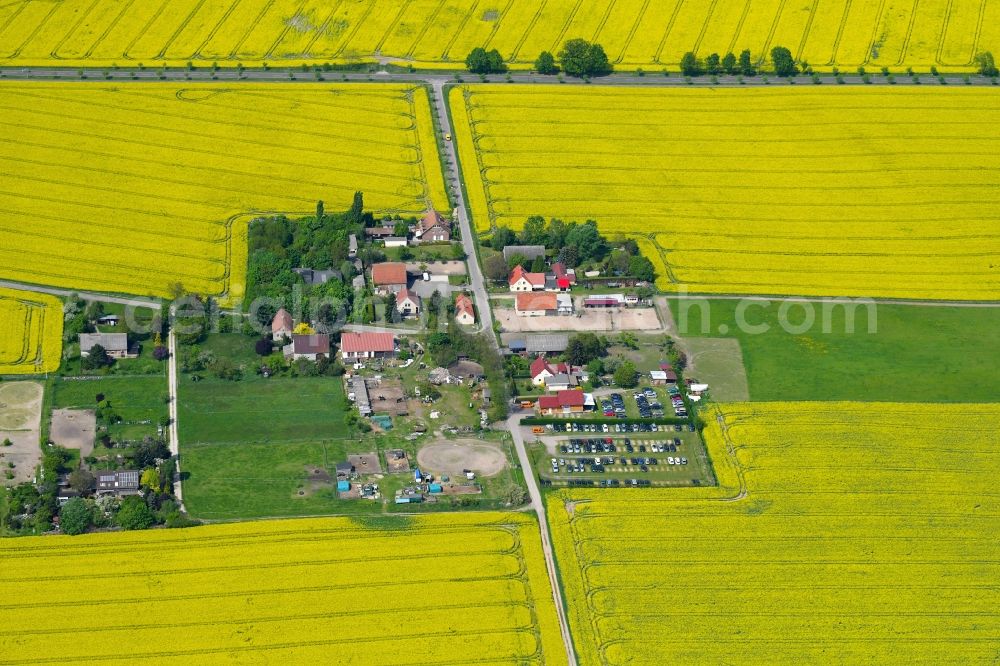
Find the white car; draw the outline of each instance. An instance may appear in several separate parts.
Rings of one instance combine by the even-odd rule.
[[[675,465],[675,458],[673,457],[668,457],[667,460],[668,464],[671,465]]]

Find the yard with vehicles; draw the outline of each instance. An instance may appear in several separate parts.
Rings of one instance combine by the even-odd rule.
[[[497,84],[455,86],[449,93],[472,215],[481,233],[499,225],[519,228],[530,215],[574,221],[595,220],[604,234],[629,236],[655,264],[659,288],[668,291],[809,296],[854,296],[946,300],[996,300],[1000,294],[995,268],[1000,239],[996,232],[997,153],[981,149],[981,137],[990,136],[1000,97],[990,88],[795,87],[650,89],[590,86],[583,88]],[[683,128],[682,132],[662,132],[667,127]]]

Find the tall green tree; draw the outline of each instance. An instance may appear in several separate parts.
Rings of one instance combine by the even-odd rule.
[[[86,531],[93,523],[93,510],[84,499],[77,497],[69,500],[60,510],[60,525],[63,532],[68,535],[77,535]]]
[[[466,64],[468,71],[478,74],[488,74],[505,72],[507,68],[499,51],[494,49],[488,52],[483,47],[475,47],[469,54],[466,59]]]
[[[717,53],[713,53],[705,58],[705,68],[708,74],[713,75],[719,74],[722,70],[722,66],[719,54]]]
[[[975,59],[978,69],[979,75],[990,77],[997,77],[1000,73],[995,63],[993,54],[989,50],[976,55]]]
[[[732,52],[728,52],[722,59],[721,64],[723,71],[727,74],[732,75],[737,73],[737,61],[735,56]]]
[[[757,73],[751,59],[751,53],[749,49],[745,49],[740,53],[738,61],[739,63],[739,71],[742,76],[753,76]]]
[[[542,51],[539,55],[535,62],[535,70],[539,73],[545,75],[552,75],[559,72],[559,68],[552,53],[548,51]]]
[[[600,44],[593,44],[581,38],[576,38],[567,41],[558,55],[562,68],[567,74],[578,77],[589,76],[598,76],[607,74],[612,71],[612,67],[604,50]]]
[[[637,369],[635,365],[632,361],[624,361],[615,371],[613,377],[615,384],[622,388],[634,388],[637,384]]]
[[[780,77],[790,77],[795,76],[798,72],[793,56],[788,48],[781,46],[775,46],[771,51],[772,64],[776,75]]]
[[[693,52],[689,51],[689,52],[684,53],[680,61],[681,73],[686,76],[697,76],[701,74],[701,67],[696,56]]]
[[[155,521],[155,517],[150,509],[142,498],[138,496],[127,497],[123,500],[115,519],[117,524],[125,530],[139,530],[146,529],[153,525]]]
[[[520,234],[520,240],[523,245],[545,245],[547,237],[546,223],[544,217],[538,216],[531,216],[526,220],[523,228]]]

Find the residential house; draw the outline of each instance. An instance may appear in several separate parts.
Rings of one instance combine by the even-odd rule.
[[[546,248],[542,245],[511,245],[503,247],[503,254],[505,261],[509,263],[512,258],[519,256],[523,257],[528,260],[533,260],[538,257],[545,257]]]
[[[84,333],[79,335],[80,352],[83,357],[89,356],[90,352],[94,346],[101,346],[107,353],[109,357],[117,359],[128,358],[136,358],[138,354],[138,348],[130,348],[126,333]]]
[[[284,357],[294,360],[305,359],[315,361],[321,356],[325,356],[329,357],[330,351],[330,337],[326,334],[319,334],[297,335],[293,334],[291,337],[291,342],[283,348]]]
[[[524,292],[539,291],[545,289],[545,274],[529,272],[519,265],[514,267],[509,277],[509,291],[521,293]]]
[[[418,315],[420,310],[421,304],[420,296],[405,287],[396,294],[396,310],[404,317],[414,317]]]
[[[138,494],[140,485],[140,472],[135,470],[122,470],[118,471],[100,471],[96,473],[96,493],[99,495],[114,495],[121,496],[134,495]]]
[[[372,265],[372,281],[376,292],[384,295],[390,293],[395,294],[406,287],[408,279],[406,268],[404,263],[396,262],[385,262]]]
[[[460,324],[470,326],[475,324],[475,312],[472,299],[466,294],[459,292],[456,296],[455,308],[456,306],[455,319]]]
[[[304,282],[308,285],[321,285],[333,280],[338,280],[342,278],[341,272],[334,270],[316,270],[308,268],[296,268],[292,271],[302,277]]]
[[[579,385],[582,381],[586,381],[587,377],[582,368],[563,362],[550,363],[542,356],[538,356],[532,363],[530,367],[530,374],[533,386],[546,387],[551,391],[559,390],[559,386],[567,388]]]
[[[354,467],[349,461],[343,461],[335,463],[335,472],[338,479],[345,479],[350,477],[355,472]]]
[[[557,313],[558,304],[556,294],[547,292],[540,293],[517,293],[515,300],[515,311],[519,316],[528,317],[553,315]]]
[[[422,242],[446,242],[451,240],[451,226],[449,222],[435,210],[430,209],[418,223],[414,231],[414,236]]]
[[[540,414],[545,415],[580,413],[584,412],[587,401],[587,397],[582,391],[576,390],[562,390],[552,395],[541,396],[538,401],[536,406]],[[591,396],[591,404],[593,401]]]
[[[286,337],[290,338],[294,327],[294,322],[292,316],[288,313],[286,309],[282,307],[277,312],[271,324],[273,341],[278,342],[282,340]]]
[[[344,361],[354,361],[362,359],[387,358],[396,356],[396,346],[395,339],[392,333],[358,333],[345,331],[341,335],[340,353]]]

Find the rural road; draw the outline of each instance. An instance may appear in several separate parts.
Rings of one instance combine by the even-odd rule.
[[[131,80],[172,81],[319,82],[389,82],[422,84],[453,83],[520,83],[546,85],[599,85],[645,87],[754,87],[780,85],[815,85],[810,77],[803,75],[789,79],[763,75],[743,77],[719,75],[714,83],[711,76],[693,77],[690,81],[675,71],[668,77],[657,71],[649,71],[641,76],[632,71],[596,78],[589,82],[572,77],[545,76],[529,72],[512,72],[507,74],[482,77],[466,72],[459,72],[462,82],[455,78],[456,73],[432,72],[320,72],[321,80],[313,70],[303,71],[299,68],[245,69],[241,72],[235,69],[220,69],[213,73],[206,63],[204,67],[189,71],[181,67],[162,71],[151,66],[145,69],[131,68],[4,67],[0,68],[0,78],[10,80],[79,80],[81,71],[87,80],[127,81]],[[932,86],[941,85],[937,78],[925,73],[920,75],[920,83],[916,83],[906,74],[896,72],[893,85],[877,72],[870,72],[870,86]],[[964,75],[945,75],[944,79],[948,85],[993,86],[995,81],[986,77],[970,76],[970,84],[965,84]],[[856,74],[841,74],[843,85],[865,85],[861,77]],[[831,74],[819,74],[819,80],[825,85],[838,85],[837,78]]]
[[[479,306],[479,316],[481,328],[488,333],[488,337],[495,348],[499,349],[499,344],[494,331],[493,318],[484,278],[479,264],[477,250],[477,235],[472,228],[464,198],[461,176],[454,141],[444,141],[444,148],[448,171],[446,177],[448,184],[454,191],[454,208],[461,230],[461,241],[468,260],[469,282],[474,292],[475,299]],[[436,78],[431,81],[435,99],[434,110],[442,132],[454,138],[449,116],[445,90],[448,79]]]
[[[537,513],[544,556],[563,638],[570,666],[576,666],[577,662],[565,610],[561,589],[558,582],[557,571],[550,532],[545,512],[545,505],[525,445],[521,428],[521,416],[513,413],[507,420],[507,427],[512,436],[531,500],[532,509]]]
[[[162,308],[159,301],[148,299],[125,297],[120,297],[97,293],[76,290],[56,288],[2,280],[0,283],[0,287],[53,295],[61,297],[67,297],[74,294],[87,301],[99,301],[120,304],[127,306],[149,308],[158,310]]]
[[[528,487],[532,510],[536,513],[547,571],[562,636],[570,666],[576,666],[577,662],[567,619],[554,556],[543,500],[520,432],[520,416],[513,415],[508,418],[507,425],[512,435],[520,465]],[[499,342],[495,333],[491,305],[478,259],[475,234],[468,215],[463,193],[461,176],[454,141],[444,141],[444,148],[448,171],[446,177],[455,194],[455,212],[460,226],[463,248],[468,258],[469,282],[474,292],[481,326],[494,346],[499,350]],[[437,77],[431,81],[435,101],[434,108],[442,133],[454,136],[448,113],[445,87],[449,80]]]
[[[168,383],[169,413],[170,425],[168,429],[169,435],[169,449],[172,455],[177,458],[175,479],[173,484],[175,497],[183,512],[185,509],[183,503],[180,460],[179,454],[178,417],[177,349],[175,332],[171,321],[168,335],[168,349],[169,353],[168,366]],[[171,319],[175,312],[171,309]]]

